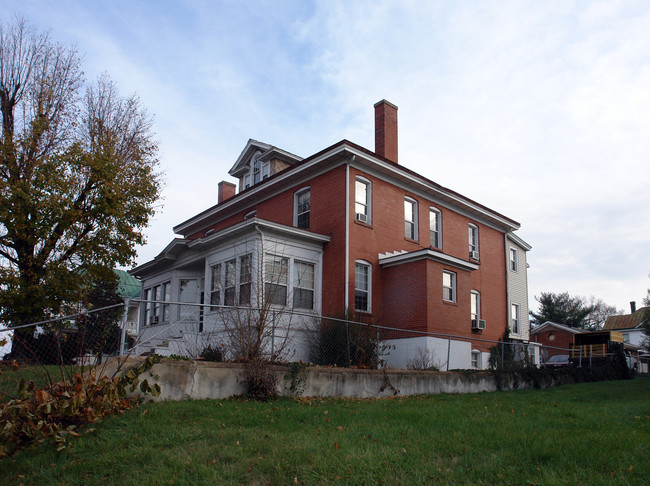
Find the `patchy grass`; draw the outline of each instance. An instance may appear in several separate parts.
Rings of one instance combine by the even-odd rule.
[[[134,484],[432,484],[645,484],[650,474],[650,379],[642,377],[633,380],[579,384],[548,389],[461,395],[439,395],[377,400],[311,399],[260,402],[233,400],[148,403],[121,416],[112,416],[88,430],[67,449],[57,454],[52,445],[22,451],[0,462],[0,484]]]

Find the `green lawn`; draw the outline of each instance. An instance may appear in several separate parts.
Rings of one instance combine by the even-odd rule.
[[[444,395],[374,400],[280,400],[263,403],[237,400],[172,402],[145,405],[94,425],[60,454],[50,444],[23,451],[0,462],[0,484],[118,484],[122,485],[195,484],[428,484],[436,482],[447,484],[647,484],[650,477],[650,378],[640,377],[633,380],[572,385],[548,389],[461,395]]]

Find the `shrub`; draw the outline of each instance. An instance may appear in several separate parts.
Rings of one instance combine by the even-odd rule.
[[[277,394],[277,387],[278,381],[276,376],[270,368],[270,362],[263,360],[253,360],[245,363],[245,374],[244,379],[247,391],[246,396],[253,399],[263,401],[276,398]]]
[[[367,368],[377,368],[379,364],[379,347],[380,343],[376,335],[376,331],[366,323],[359,316],[348,315],[346,319],[324,319],[310,350],[310,359],[314,364],[347,367],[353,366]]]
[[[213,362],[222,362],[224,361],[222,348],[218,346],[213,347],[212,345],[208,345],[201,353],[200,356],[203,360]]]

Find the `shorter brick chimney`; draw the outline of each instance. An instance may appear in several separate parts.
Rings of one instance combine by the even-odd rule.
[[[635,301],[631,301],[630,304],[631,312],[632,314],[636,312],[636,303]]]
[[[398,107],[385,100],[381,100],[374,105],[375,111],[375,152],[376,154],[396,163],[398,162],[398,138],[397,115]]]
[[[232,183],[225,181],[221,181],[218,185],[218,204],[220,204],[224,201],[233,197],[236,193],[236,185]]]

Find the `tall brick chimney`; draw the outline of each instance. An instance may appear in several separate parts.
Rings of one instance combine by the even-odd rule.
[[[398,140],[397,113],[398,107],[385,100],[381,100],[374,105],[375,111],[375,152],[376,154],[396,163],[398,162]]]
[[[231,198],[231,197],[235,196],[236,192],[236,185],[232,183],[225,181],[221,181],[218,185],[218,204],[219,204],[226,200]]]

